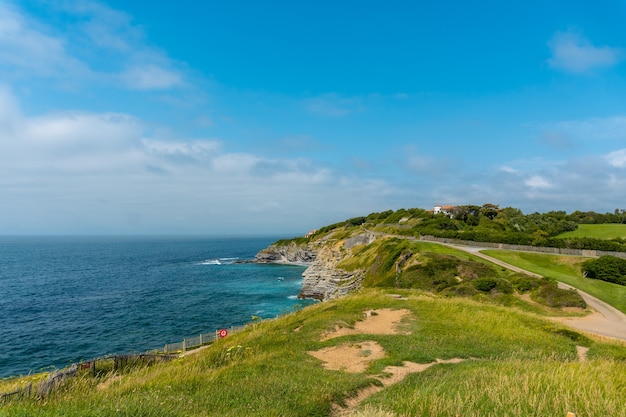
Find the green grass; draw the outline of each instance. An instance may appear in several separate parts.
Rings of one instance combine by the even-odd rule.
[[[385,403],[385,410],[399,416],[470,416],[474,417],[493,416],[565,416],[570,411],[582,416],[625,416],[623,401],[614,395],[626,385],[626,374],[623,370],[623,363],[601,361],[585,363],[566,362],[550,360],[544,362],[519,360],[486,362],[478,366],[472,363],[434,367],[423,373],[411,375],[408,382],[391,387],[368,401],[372,409]]]
[[[626,238],[626,224],[579,224],[577,230],[561,234],[556,237],[561,238],[581,238],[586,237],[599,239],[603,239]]]
[[[488,255],[501,260],[515,266],[549,277],[553,278],[584,291],[626,313],[626,286],[619,285],[598,280],[585,278],[581,275],[580,264],[590,258],[525,252],[519,252],[499,250],[485,250],[484,253]]]
[[[564,416],[567,410],[580,415],[626,417],[626,409],[621,408],[626,382],[626,346],[593,340],[540,317],[512,308],[484,304],[468,299],[438,297],[411,290],[392,290],[408,298],[401,300],[390,298],[384,290],[371,289],[333,301],[317,304],[275,320],[254,323],[190,357],[118,375],[112,374],[95,379],[87,375],[71,380],[53,396],[43,401],[29,401],[0,405],[0,416],[60,416],[77,417],[140,416],[144,417],[179,416],[330,416],[333,403],[339,403],[375,381],[371,378],[390,365],[401,365],[403,361],[427,363],[440,359],[464,358],[461,364],[436,365],[372,396],[360,415],[402,416],[411,415],[465,416],[538,415]],[[326,370],[307,352],[344,343],[357,343],[376,340],[385,350],[387,356],[374,362],[363,374]],[[413,314],[402,326],[412,333],[400,335],[372,335],[356,334],[320,342],[320,336],[337,325],[350,326],[362,318],[365,309],[408,308]],[[591,361],[581,363],[577,361],[576,345],[588,346]],[[5,382],[0,382],[0,393],[4,391]]]

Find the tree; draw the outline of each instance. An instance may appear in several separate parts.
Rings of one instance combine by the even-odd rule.
[[[481,212],[482,214],[491,220],[492,220],[498,215],[499,211],[499,206],[494,204],[489,203],[482,205]]]
[[[466,205],[464,206],[458,206],[454,208],[453,213],[453,217],[471,226],[475,226],[479,224],[479,219],[481,207],[474,205]]]

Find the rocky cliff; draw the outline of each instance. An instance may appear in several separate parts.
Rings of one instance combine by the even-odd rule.
[[[310,265],[315,261],[317,254],[317,245],[309,244],[297,244],[292,242],[286,245],[272,244],[267,248],[259,251],[255,257],[255,263],[262,263],[291,264],[298,265]]]
[[[340,297],[360,288],[364,277],[364,271],[359,270],[353,271],[348,271],[341,269],[337,265],[352,254],[352,248],[359,245],[368,244],[375,240],[375,235],[368,233],[364,233],[347,239],[333,239],[332,235],[320,240],[303,244],[291,243],[287,245],[272,245],[258,253],[255,261],[262,263],[284,263],[304,265],[309,265],[303,274],[303,282],[299,298],[311,298],[323,301]]]

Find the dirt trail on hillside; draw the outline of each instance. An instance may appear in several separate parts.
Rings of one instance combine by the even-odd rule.
[[[384,358],[385,352],[381,345],[374,341],[366,341],[355,343],[345,343],[314,351],[307,352],[322,361],[322,365],[327,369],[349,372],[364,372],[372,361]],[[403,329],[401,324],[402,320],[409,319],[413,313],[407,309],[394,309],[386,308],[377,310],[369,310],[364,313],[364,320],[357,322],[352,328],[336,326],[334,330],[323,334],[321,338],[322,341],[352,334],[368,334],[372,335],[385,334],[410,334]],[[448,363],[458,363],[464,360],[459,358],[445,360],[438,359],[432,363],[421,364],[405,361],[402,366],[389,366],[384,369],[382,374],[374,377],[383,385],[371,385],[358,391],[357,395],[346,399],[343,405],[337,404],[333,405],[333,417],[350,416],[363,400],[389,386],[401,381],[411,373],[422,372],[434,365]]]
[[[550,319],[561,323],[580,331],[610,338],[626,341],[626,315],[620,311],[604,302],[582,291],[577,289],[578,293],[582,296],[591,311],[591,313],[583,317],[551,317]],[[542,276],[507,263],[480,252],[489,248],[474,247],[448,244],[444,244],[473,254],[505,268],[537,277]],[[559,282],[559,288],[573,289],[573,287]]]
[[[385,357],[385,351],[379,343],[370,340],[358,342],[346,342],[314,351],[308,351],[310,355],[320,360],[324,368],[339,371],[357,373],[366,371],[371,362]],[[386,366],[381,374],[373,376],[381,385],[370,385],[360,390],[353,396],[344,399],[342,404],[337,403],[333,405],[332,417],[350,417],[364,400],[387,387],[400,382],[412,373],[422,372],[433,366],[441,364],[457,364],[465,361],[459,357],[445,360],[439,359],[429,363],[416,363],[405,360],[401,366]],[[351,334],[411,334],[402,326],[402,322],[412,318],[412,312],[407,309],[397,309],[386,308],[365,311],[363,320],[359,321],[350,327],[343,327],[336,325],[334,330],[324,333],[321,337],[321,341],[328,340]],[[588,347],[577,346],[578,357],[581,362],[587,360]]]

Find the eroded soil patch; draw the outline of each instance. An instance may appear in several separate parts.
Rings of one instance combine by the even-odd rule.
[[[332,370],[342,370],[348,372],[363,372],[372,361],[380,359],[385,356],[384,349],[376,341],[367,341],[355,344],[345,344],[326,348],[316,351],[307,352],[311,355],[321,360],[324,368]]]
[[[333,416],[350,416],[359,405],[359,404],[372,395],[391,385],[400,382],[411,373],[422,372],[434,365],[451,363],[456,364],[465,361],[459,357],[447,360],[442,360],[438,359],[434,362],[423,364],[405,361],[402,366],[389,366],[384,369],[382,374],[375,377],[383,386],[371,385],[358,391],[357,395],[346,399],[344,405],[336,404],[333,407]]]
[[[366,311],[364,320],[355,323],[354,328],[336,326],[335,330],[322,335],[321,341],[323,341],[342,336],[354,334],[378,334],[382,335],[391,334],[409,334],[409,332],[403,332],[401,328],[401,322],[404,318],[412,315],[411,311],[407,309],[392,309],[387,308],[383,309]]]
[[[384,349],[376,341],[367,341],[357,343],[342,344],[307,353],[321,360],[325,369],[340,370],[347,372],[364,372],[372,361],[385,357]],[[346,335],[357,334],[409,334],[402,330],[401,321],[413,313],[407,309],[381,309],[366,311],[364,320],[358,322],[351,328],[336,326],[335,330],[322,335],[322,341]],[[333,416],[349,416],[363,400],[386,387],[401,381],[409,374],[424,371],[434,365],[445,363],[458,363],[464,360],[459,358],[446,360],[438,359],[434,362],[423,364],[405,361],[402,366],[389,366],[384,369],[382,374],[375,377],[382,385],[371,385],[359,391],[357,395],[346,399],[343,405],[335,404],[333,408]]]

